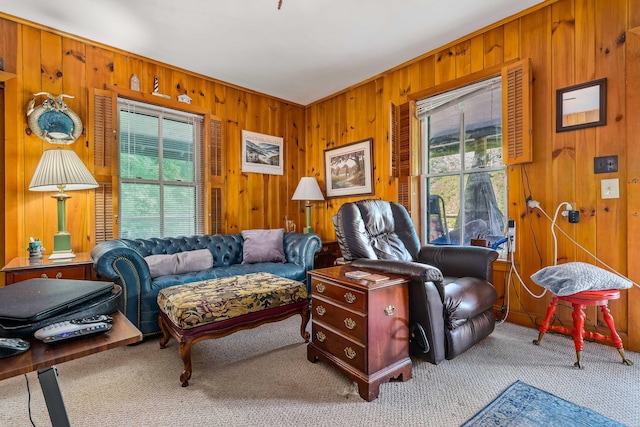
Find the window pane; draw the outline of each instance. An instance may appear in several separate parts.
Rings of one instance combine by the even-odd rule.
[[[503,236],[505,224],[504,210],[505,186],[506,179],[504,170],[494,172],[480,172],[465,175],[464,194],[464,210],[458,213],[455,229],[462,231],[462,244],[470,244],[470,238],[487,238],[491,236]]]
[[[196,233],[195,218],[196,194],[194,187],[164,185],[164,204],[165,236],[175,236],[192,235]]]
[[[120,217],[119,238],[142,238],[157,237],[161,235],[160,224],[160,189],[159,185],[153,184],[142,184],[120,183]]]
[[[460,146],[460,138],[461,120],[460,111],[457,104],[439,111],[433,114],[428,117],[428,172],[432,174],[437,173],[442,173],[459,170],[461,169]]]
[[[166,119],[162,121],[163,129],[163,180],[168,181],[194,182],[194,128],[193,124]]]
[[[465,170],[476,168],[491,167],[502,167],[502,156],[501,119],[502,115],[501,104],[501,98],[502,90],[500,84],[490,90],[479,92],[469,99],[465,100],[461,105],[464,112],[465,130]]]
[[[439,244],[458,243],[451,240],[451,232],[454,228],[460,207],[459,178],[458,174],[449,176],[437,177],[427,179],[428,199],[427,198],[428,226],[428,242]]]
[[[151,116],[123,110],[120,110],[119,116],[120,146],[120,174],[121,178],[133,178],[157,180],[159,176],[158,149],[158,137],[159,127],[158,118]]]

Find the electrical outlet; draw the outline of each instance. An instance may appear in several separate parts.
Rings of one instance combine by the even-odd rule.
[[[594,174],[605,173],[610,173],[618,171],[618,158],[617,154],[612,156],[608,156],[596,157],[594,159]]]
[[[509,251],[509,252],[514,253],[516,250],[516,227],[515,222],[513,219],[509,219],[508,222],[507,240],[507,244]]]

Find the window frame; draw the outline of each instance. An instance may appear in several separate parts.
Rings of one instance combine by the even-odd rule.
[[[508,179],[506,167],[502,158],[499,165],[484,167],[469,167],[465,164],[466,158],[466,146],[465,133],[467,129],[464,110],[460,111],[459,134],[458,142],[460,147],[458,153],[460,163],[456,169],[442,172],[429,172],[429,140],[425,141],[428,137],[428,121],[421,116],[427,116],[427,113],[420,113],[419,103],[439,97],[444,98],[455,92],[459,92],[458,96],[453,97],[445,103],[455,101],[455,105],[467,102],[468,95],[482,89],[483,85],[499,85],[502,91],[502,76],[499,74],[471,82],[431,96],[425,97],[416,102],[418,106],[417,118],[420,124],[419,153],[419,183],[420,197],[419,202],[421,207],[419,219],[421,225],[419,236],[423,244],[431,243],[429,236],[431,231],[429,201],[430,192],[429,179],[445,177],[457,177],[458,189],[459,208],[455,215],[465,214],[465,189],[468,184],[468,178],[479,173],[490,173],[501,172],[504,176],[504,188],[502,196],[503,204],[499,207],[504,219],[503,227],[506,231],[508,211]],[[464,227],[460,227],[460,245],[470,245],[464,243],[466,239]],[[502,155],[504,141],[501,130],[500,154]],[[500,100],[501,108],[505,101],[504,93]],[[502,123],[502,107],[499,111]],[[432,111],[441,107],[436,106]],[[446,216],[444,222],[447,227]]]
[[[187,224],[188,232],[179,232],[180,235],[202,234],[204,230],[204,171],[202,165],[204,161],[203,154],[205,118],[201,115],[181,111],[144,102],[118,97],[117,106],[118,139],[117,143],[118,173],[118,189],[120,226],[118,230],[118,238],[176,237],[167,233],[167,224],[176,211],[168,211],[165,202],[170,188],[184,187],[193,189],[193,210],[188,216]],[[158,211],[156,227],[150,236],[142,235],[123,236],[125,229],[123,210],[125,200],[123,194],[124,186],[150,186],[157,189],[158,195]],[[147,137],[157,142],[153,158],[157,161],[157,177],[123,176],[124,166],[123,155],[127,156],[131,153],[126,153],[122,148],[135,149],[145,145],[134,140],[143,133],[134,129],[124,130],[122,121],[124,111],[131,114],[149,117],[158,124]],[[189,137],[185,138],[188,148],[179,152],[187,157],[190,166],[188,170],[191,180],[170,179],[165,172],[165,161],[168,148],[166,144],[169,140],[168,122],[176,122],[192,126]],[[136,121],[128,121],[131,126]]]

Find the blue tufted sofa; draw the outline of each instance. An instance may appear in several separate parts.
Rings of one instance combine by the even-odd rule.
[[[283,243],[287,263],[275,263],[269,262],[250,264],[242,264],[243,254],[243,238],[241,234],[200,235],[186,237],[139,239],[120,239],[103,242],[95,246],[91,253],[95,269],[99,277],[114,281],[123,288],[121,310],[132,323],[145,335],[159,333],[157,295],[161,289],[182,284],[216,278],[261,272],[265,272],[305,283],[308,289],[307,271],[313,268],[314,254],[320,251],[321,245],[320,239],[316,234],[284,233]],[[207,248],[213,255],[213,267],[206,270],[176,275],[161,276],[152,279],[145,257],[152,255],[170,254]]]

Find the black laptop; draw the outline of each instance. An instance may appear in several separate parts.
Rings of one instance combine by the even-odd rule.
[[[0,288],[0,321],[25,322],[25,323],[39,321],[63,312],[91,299],[109,292],[113,289],[114,284],[109,282],[78,280],[34,278]]]

